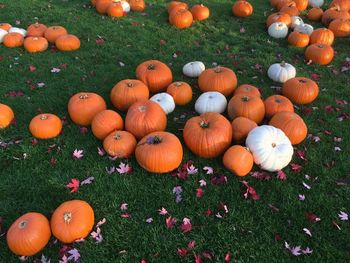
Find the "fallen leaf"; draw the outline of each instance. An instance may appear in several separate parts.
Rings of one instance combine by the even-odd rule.
[[[68,183],[66,186],[72,190],[70,191],[71,193],[76,192],[79,188],[80,183],[79,180],[75,179],[71,179],[71,183]]]

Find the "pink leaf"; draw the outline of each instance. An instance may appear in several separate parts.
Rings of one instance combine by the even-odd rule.
[[[29,65],[29,71],[32,72],[36,71],[37,68],[33,65]]]
[[[195,263],[201,263],[201,259],[200,255],[196,255],[195,253]]]
[[[183,221],[182,225],[180,227],[181,231],[184,233],[190,232],[192,229],[192,225],[190,221],[190,219],[186,218],[184,218]]]
[[[122,203],[120,206],[121,211],[126,211],[128,208],[128,204],[126,203]]]
[[[197,198],[201,198],[203,194],[203,190],[201,188],[197,188],[196,191],[196,196]]]
[[[67,184],[66,186],[71,189],[71,193],[76,192],[79,188],[80,183],[79,180],[75,179],[71,179],[71,183]]]
[[[98,155],[100,156],[104,156],[106,153],[104,149],[99,147],[97,147],[98,151]]]
[[[294,172],[300,172],[300,171],[302,167],[301,165],[295,163],[291,163],[290,166],[291,166],[291,170]]]
[[[251,172],[250,175],[255,178],[259,180],[267,180],[265,181],[271,180],[271,175],[268,173],[264,171],[253,171],[255,172]]]
[[[226,261],[224,262],[230,262],[231,258],[231,254],[229,251],[225,256],[224,260]]]
[[[90,184],[94,181],[94,177],[89,177],[87,178],[80,183],[80,185],[85,185]]]
[[[206,185],[206,181],[203,179],[202,179],[198,182],[200,183],[200,187],[205,187]]]
[[[168,214],[168,212],[163,206],[162,208],[158,210],[159,214],[164,216]]]
[[[116,168],[116,169],[119,173],[120,174],[130,173],[132,170],[132,168],[128,165],[130,164],[126,164],[122,162],[119,164],[119,168]]]
[[[167,219],[166,217],[166,225],[168,229],[170,229],[174,227],[176,223],[176,219],[171,217],[170,215]]]
[[[202,169],[207,172],[205,173],[207,174],[210,175],[208,174],[213,174],[214,171],[212,167],[206,166]]]
[[[299,194],[299,196],[298,196],[300,201],[304,201],[305,199],[305,195]]]
[[[277,178],[282,181],[283,181],[287,180],[287,176],[282,170],[278,170],[280,171],[277,171]]]
[[[340,219],[340,220],[344,221],[348,221],[348,214],[346,212],[340,211],[340,213],[338,215]]]
[[[96,44],[103,44],[105,41],[102,39],[97,39],[96,42]]]
[[[74,260],[74,262],[77,262],[78,261],[80,257],[80,253],[79,252],[76,248],[72,248],[74,249],[68,251],[68,252],[70,255],[68,258],[68,260]]]
[[[177,251],[178,254],[183,257],[187,255],[187,250],[184,248],[180,248],[182,249],[178,248]]]
[[[307,246],[305,250],[302,250],[302,253],[306,255],[314,253],[313,252],[313,250],[312,250],[308,247]]]
[[[75,149],[72,155],[74,159],[81,159],[84,155],[83,154],[83,150],[81,150]]]
[[[189,242],[187,246],[189,250],[190,249],[194,249],[196,245],[196,241],[194,240],[193,240]]]
[[[84,127],[80,127],[79,130],[80,133],[83,134],[87,133],[88,132],[88,128]]]

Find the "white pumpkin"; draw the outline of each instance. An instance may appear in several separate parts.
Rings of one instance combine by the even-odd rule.
[[[276,63],[271,65],[269,68],[267,73],[269,78],[276,82],[283,83],[290,79],[295,77],[296,75],[296,70],[294,66],[288,63],[286,63],[283,61],[280,63]]]
[[[170,94],[163,92],[164,93],[160,93],[156,94],[149,99],[160,105],[166,114],[168,114],[174,111],[175,107],[175,103],[173,98]]]
[[[200,61],[192,61],[194,62],[190,62],[185,65],[184,64],[183,70],[183,74],[186,76],[194,78],[198,77],[205,69],[205,64]]]
[[[288,32],[288,28],[286,24],[282,22],[275,22],[270,25],[268,29],[268,33],[271,37],[276,38],[285,38],[287,36]]]
[[[314,30],[312,25],[304,23],[304,24],[297,26],[294,28],[294,31],[301,32],[309,35],[310,36],[312,34],[313,30]]]
[[[24,36],[22,37],[26,37],[27,33],[27,31],[25,29],[16,27],[11,27],[8,32],[10,33],[14,32],[19,33],[22,35]]]
[[[127,1],[119,0],[113,0],[113,2],[117,2],[121,4],[124,12],[127,13],[131,12],[130,11],[130,5]]]
[[[320,7],[324,4],[324,0],[308,0],[308,5],[312,7]]]
[[[269,125],[263,125],[257,127],[250,131],[247,137],[246,141],[246,145],[253,155],[254,162],[258,165],[263,169],[272,172],[280,170],[287,166],[290,162],[292,158],[294,150],[290,141],[283,131],[279,129]]]
[[[3,37],[7,34],[9,33],[5,30],[1,29],[0,30],[0,43],[4,42],[3,41]]]
[[[292,16],[291,19],[292,23],[291,21],[291,28],[293,29],[297,26],[304,24],[303,19],[298,16]]]
[[[212,112],[223,113],[226,109],[227,105],[227,101],[226,97],[222,94],[218,92],[214,91],[210,91],[212,92],[206,92],[200,95],[197,100],[195,104],[195,111],[200,114],[207,112]]]

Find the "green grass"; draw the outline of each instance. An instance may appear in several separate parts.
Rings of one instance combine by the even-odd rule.
[[[87,0],[17,1],[2,0],[4,7],[1,11],[1,20],[15,25],[17,19],[24,28],[37,20],[48,25],[62,25],[81,38],[82,45],[80,50],[70,53],[48,51],[32,55],[25,52],[22,48],[12,49],[0,45],[0,90],[1,102],[10,105],[15,111],[17,125],[0,131],[0,140],[7,141],[21,137],[22,143],[0,149],[0,215],[3,220],[2,231],[6,231],[17,217],[29,211],[41,212],[49,218],[56,207],[62,202],[73,199],[84,199],[94,207],[96,222],[105,217],[107,222],[102,228],[103,242],[97,245],[89,236],[84,243],[72,244],[81,251],[81,262],[140,262],[143,258],[150,262],[194,262],[194,255],[209,251],[213,254],[213,262],[223,262],[226,253],[230,252],[235,262],[288,262],[294,260],[309,262],[345,262],[350,258],[349,223],[340,221],[337,215],[340,210],[350,213],[349,186],[338,186],[335,181],[342,178],[349,179],[349,119],[339,123],[337,119],[341,112],[349,112],[349,105],[336,105],[335,99],[350,101],[350,77],[348,71],[334,76],[332,69],[339,70],[349,54],[349,38],[336,39],[334,46],[337,54],[329,66],[306,65],[302,50],[288,46],[287,41],[270,39],[266,31],[264,12],[272,13],[268,1],[251,0],[255,8],[253,17],[239,19],[231,16],[232,1],[222,0],[203,1],[212,11],[211,18],[182,31],[168,25],[164,1],[150,1],[145,15],[133,13],[116,21],[98,14],[89,5]],[[135,67],[147,59],[158,59],[171,65],[175,80],[185,80],[193,86],[195,98],[188,107],[178,107],[168,118],[168,131],[173,132],[182,140],[181,129],[185,122],[174,123],[173,118],[193,112],[195,99],[200,93],[196,81],[182,76],[182,66],[189,61],[202,60],[209,68],[213,62],[232,68],[236,73],[240,84],[247,83],[261,87],[265,98],[274,93],[270,86],[276,85],[265,75],[269,64],[282,60],[295,64],[298,76],[310,77],[314,73],[321,75],[319,98],[308,107],[318,107],[310,114],[306,115],[298,111],[308,125],[309,133],[320,137],[321,141],[316,143],[309,139],[296,147],[307,150],[307,163],[294,156],[293,162],[304,165],[300,173],[294,173],[288,168],[283,169],[289,177],[287,181],[278,181],[273,174],[272,181],[259,181],[249,176],[245,178],[261,197],[259,201],[246,200],[241,196],[242,188],[241,180],[224,169],[220,159],[205,160],[194,156],[186,148],[183,161],[193,160],[200,173],[192,176],[185,182],[168,175],[149,174],[139,167],[133,157],[129,161],[135,171],[130,175],[107,174],[104,168],[120,164],[96,153],[101,144],[91,133],[81,134],[78,127],[72,123],[65,125],[61,137],[32,146],[27,124],[40,110],[68,118],[67,103],[72,94],[82,91],[93,91],[104,97],[110,109],[109,91],[121,79],[135,78]],[[201,169],[205,166],[211,166],[228,176],[228,185],[211,186],[209,176]],[[294,258],[284,247],[284,239],[294,245],[308,246],[314,250],[313,255]],[[93,184],[81,187],[77,192],[71,194],[65,185],[73,178],[81,180],[92,175],[95,179]],[[0,238],[0,262],[18,262],[18,258],[8,250],[5,235]],[[217,211],[221,201],[228,206],[230,212],[221,219],[203,216],[206,209]],[[166,229],[164,217],[156,211],[164,206],[179,222],[174,229]],[[57,263],[60,245],[52,239],[42,252]],[[195,240],[197,245],[188,257],[179,257],[176,248],[185,248],[190,240]],[[190,217],[194,230],[185,234],[178,229],[179,223],[185,217]],[[197,199],[195,194],[199,179],[205,179],[208,184],[201,199]],[[179,185],[183,187],[183,201],[176,205],[172,188]],[[123,201],[129,204],[130,219],[121,218],[120,205]],[[84,159],[75,161],[71,156],[75,148],[84,150]],[[321,222],[308,222],[306,212],[313,212],[321,218]],[[23,97],[6,97],[11,90],[24,91]],[[328,105],[339,107],[339,111],[327,112],[323,109]],[[59,73],[50,73],[51,68],[67,64]],[[45,87],[31,90],[30,86],[40,82],[45,82]],[[48,147],[55,143],[60,149],[47,153]],[[309,228],[314,236],[305,236],[303,227]],[[304,202],[298,201],[298,193],[307,195]],[[303,181],[311,185],[313,189],[307,190],[302,186]],[[333,136],[344,138],[340,144],[333,141]],[[332,219],[342,227],[340,231],[333,227]],[[144,222],[149,216],[155,220],[151,225]],[[254,68],[257,63],[263,66],[262,73]],[[33,65],[38,69],[30,73],[28,65]],[[278,208],[278,213],[268,207],[269,203]],[[340,146],[343,151],[335,153],[334,146]],[[58,160],[56,165],[49,164],[52,157]],[[95,43],[100,37],[106,41],[102,44]],[[308,182],[305,173],[316,179]],[[274,234],[279,234],[282,239],[276,242]],[[326,163],[335,162],[334,167],[328,168]],[[331,135],[324,134],[325,129],[331,131]],[[161,38],[167,42],[163,46],[160,42]],[[316,27],[321,27],[320,23],[312,23]],[[42,257],[41,253],[30,260]],[[239,33],[242,26],[246,33]],[[198,2],[188,1],[191,6]],[[25,152],[27,159],[21,158]]]

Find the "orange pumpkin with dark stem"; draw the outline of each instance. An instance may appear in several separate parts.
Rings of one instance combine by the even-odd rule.
[[[232,128],[230,122],[222,115],[218,113],[214,112],[207,112],[198,116],[190,118],[186,123],[183,132],[183,136],[185,143],[190,150],[196,155],[200,157],[207,158],[213,158],[218,156],[224,152],[230,145],[232,140]]]
[[[148,60],[138,65],[136,69],[136,77],[144,83],[148,87],[150,92],[155,93],[163,91],[172,83],[173,76],[171,70],[167,65],[160,61],[156,60]]]
[[[294,112],[294,108],[293,104],[287,97],[279,95],[273,95],[265,99],[264,103],[265,105],[265,115],[267,119],[269,119],[275,115],[277,113],[283,111]]]
[[[237,79],[236,75],[233,70],[221,66],[217,66],[217,67],[209,69],[204,70],[200,75],[198,79],[198,84],[202,92],[213,91],[221,92],[224,96],[228,96],[232,94],[237,85]]]
[[[234,119],[231,124],[232,128],[232,138],[235,143],[244,143],[245,139],[250,131],[256,127],[258,126],[255,122],[245,117],[238,117]]]
[[[285,23],[288,27],[291,25],[291,19],[290,15],[289,15],[285,13],[277,12],[279,13],[274,13],[268,16],[266,23],[267,27],[268,27],[273,23],[277,22],[281,22]]]
[[[63,243],[71,243],[78,239],[85,238],[89,234],[93,227],[94,223],[94,212],[91,206],[87,202],[80,200],[72,200],[63,203],[57,208],[52,215],[50,223],[51,227],[52,233],[57,239]]]
[[[166,92],[170,94],[173,98],[176,105],[185,105],[189,103],[192,99],[192,89],[190,85],[185,82],[180,82],[175,82],[169,85]]]
[[[8,23],[0,23],[0,29],[2,29],[6,31],[10,31],[9,30],[12,26]]]
[[[260,124],[264,118],[265,112],[265,107],[263,102],[260,98],[256,96],[236,95],[231,98],[231,99],[228,104],[228,114],[231,120],[235,119],[235,118],[240,116],[248,118],[252,120],[258,124]]]
[[[152,132],[159,131],[165,131],[167,123],[167,118],[165,113],[163,109],[157,103],[150,100],[146,101],[140,101],[136,102],[130,106],[126,115],[125,120],[125,129],[133,134],[137,139],[141,139],[146,135]]]
[[[67,35],[68,33],[66,29],[64,27],[60,26],[50,26],[52,27],[48,27],[45,31],[44,36],[50,43],[55,43],[56,39],[61,36],[63,35]]]
[[[132,11],[139,12],[145,12],[143,11],[147,8],[146,7],[144,0],[129,0],[129,3]]]
[[[239,145],[234,145],[229,148],[225,153],[223,157],[223,163],[226,168],[230,171],[237,176],[245,176],[250,172],[252,168],[254,163],[253,156],[246,148]]]
[[[339,6],[335,6],[328,9],[323,13],[322,19],[322,23],[327,26],[333,21],[333,20],[342,18],[343,19],[350,19],[350,13],[345,10],[340,9]]]
[[[182,2],[178,1],[171,1],[167,6],[167,10],[169,14],[174,10],[181,9],[186,9],[187,11],[188,7],[187,3]]]
[[[296,31],[294,31],[290,33],[288,37],[288,43],[293,46],[301,48],[307,47],[310,41],[310,38],[308,34]]]
[[[103,110],[95,115],[92,121],[91,125],[91,129],[95,137],[101,140],[102,140],[113,131],[116,130],[122,130],[124,125],[124,122],[122,118],[117,112],[110,110]]]
[[[350,1],[348,0],[333,0],[329,5],[329,7],[339,7],[339,8],[344,10],[346,11],[350,11]]]
[[[308,19],[312,21],[317,21],[321,20],[321,19],[323,15],[323,10],[321,8],[317,7],[315,7],[311,8],[308,12]]]
[[[38,23],[31,24],[27,29],[27,36],[30,37],[43,37],[45,32],[47,28],[47,26],[43,24],[41,24],[37,22]]]
[[[235,88],[234,95],[243,95],[254,96],[261,97],[261,94],[258,88],[252,85],[247,84],[243,84],[239,86],[238,86],[236,90]]]
[[[336,37],[345,37],[350,36],[350,19],[346,20],[347,19],[334,19],[329,25],[329,29],[333,32]]]
[[[24,48],[25,48],[27,52],[32,53],[42,52],[48,49],[48,41],[43,37],[26,37],[24,41]]]
[[[307,127],[305,123],[301,117],[295,113],[293,112],[287,112],[283,111],[285,112],[279,112],[274,115],[270,121],[269,124],[270,125],[280,129],[284,132],[294,146],[295,145],[300,143],[306,138],[307,134]]]
[[[111,3],[113,3],[113,1],[111,0],[97,0],[96,5],[95,7],[97,12],[100,14],[104,14],[106,13],[108,8]]]
[[[125,15],[124,10],[122,6],[119,2],[115,2],[117,3],[111,3],[108,7],[106,13],[107,11],[108,16],[113,17],[121,17]]]
[[[63,35],[58,37],[55,42],[55,44],[58,50],[63,51],[74,51],[80,48],[80,41],[78,37],[74,35],[68,34],[67,35]]]
[[[314,30],[310,36],[310,44],[319,44],[332,45],[334,40],[334,35],[332,31],[326,28],[319,28],[315,30]]]
[[[191,9],[191,12],[194,20],[202,21],[206,19],[210,16],[210,12],[209,8],[202,4],[196,4],[198,5],[194,5]]]
[[[307,9],[308,4],[308,0],[293,0],[296,4],[297,9],[301,12]]]
[[[110,96],[112,103],[118,110],[125,111],[134,103],[138,101],[148,100],[149,96],[149,91],[146,85],[142,81],[138,80],[131,79],[127,79],[118,82],[111,90]]]
[[[106,152],[111,156],[119,158],[128,158],[133,155],[137,142],[135,138],[130,132],[124,131],[114,131],[111,133],[106,137],[105,138],[103,142],[103,147]]]
[[[50,239],[51,235],[50,225],[48,219],[43,215],[39,213],[34,212],[30,212],[23,215],[16,220],[10,227],[7,232],[6,239],[10,250],[15,254],[19,256],[32,256],[36,254],[42,250],[46,245]]]
[[[106,103],[102,97],[95,93],[81,92],[76,94],[71,97],[68,103],[68,112],[73,122],[79,125],[90,125],[92,121],[96,114],[106,109]]]
[[[237,17],[247,17],[252,15],[253,13],[253,7],[248,1],[244,0],[239,0],[235,2],[232,7],[232,14]]]
[[[8,106],[0,103],[0,129],[3,129],[9,126],[14,118],[14,113],[12,109]]]
[[[140,166],[149,172],[156,173],[167,173],[172,171],[179,167],[182,161],[183,155],[183,150],[182,145],[180,141],[174,134],[167,132],[157,131],[159,132],[153,132],[147,135],[140,140],[136,147],[135,152],[135,156],[137,161]]]
[[[62,129],[62,121],[57,116],[53,114],[44,113],[36,116],[32,119],[29,125],[29,129],[31,133],[35,138],[42,139],[49,139],[57,137],[60,133]]]
[[[169,15],[169,23],[180,29],[186,28],[191,26],[193,22],[193,18],[192,14],[189,10],[185,9],[175,9],[174,11],[173,9]]]
[[[24,42],[24,38],[22,34],[15,32],[14,32],[6,34],[3,38],[3,45],[10,48],[13,48],[22,46]]]
[[[282,90],[282,94],[288,98],[294,103],[299,104],[308,104],[314,101],[317,97],[319,92],[319,88],[317,84],[312,80],[307,78],[301,77],[298,77],[290,79],[283,84]]]
[[[322,65],[326,65],[330,63],[333,59],[334,55],[334,51],[332,47],[328,45],[320,44],[313,44],[309,46],[308,46],[305,52],[305,57],[307,61],[311,61],[316,64]]]
[[[279,12],[286,13],[290,15],[291,16],[297,16],[299,15],[299,11],[297,7],[295,5],[291,4],[295,2],[290,2],[292,3],[289,3],[282,7]]]

